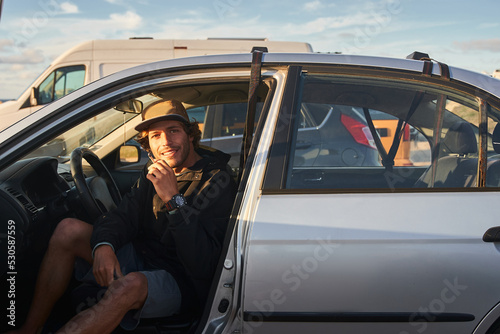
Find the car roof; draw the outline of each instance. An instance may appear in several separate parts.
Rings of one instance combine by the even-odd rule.
[[[315,53],[264,53],[262,60],[263,66],[280,64],[283,65],[345,65],[403,70],[421,73],[424,65],[424,61],[402,58],[380,57],[372,56],[316,53]],[[250,64],[252,60],[252,56],[249,52],[248,54],[234,54],[201,56],[172,59],[141,65],[119,72],[109,76],[110,80],[131,76],[155,69],[159,70],[171,68],[196,67],[216,67],[226,65],[237,65]],[[484,74],[448,65],[451,79],[475,86],[489,92],[500,99],[500,80]],[[441,76],[441,70],[439,66],[433,66],[432,75]]]
[[[243,54],[235,54],[213,55],[179,58],[149,63],[130,68],[110,75],[87,85],[39,110],[30,116],[28,122],[32,123],[44,117],[52,111],[61,107],[67,103],[107,85],[121,83],[132,79],[167,71],[187,69],[192,70],[198,69],[203,70],[227,67],[245,67],[249,69],[253,58],[251,53]],[[341,65],[380,69],[394,69],[419,73],[423,70],[424,62],[418,60],[355,55],[314,53],[264,53],[262,60],[263,66],[313,65]],[[486,91],[500,99],[500,80],[480,73],[449,66],[450,78],[473,86]],[[10,129],[16,131],[23,128],[28,124],[21,120]],[[432,75],[441,76],[441,71],[439,66],[433,66]],[[0,136],[0,142],[5,140],[4,136],[12,131],[1,131]]]

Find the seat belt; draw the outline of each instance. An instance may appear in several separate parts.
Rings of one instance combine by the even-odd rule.
[[[447,97],[441,93],[438,97],[436,105],[436,113],[434,123],[434,130],[432,146],[431,159],[431,179],[429,183],[428,187],[434,187],[436,174],[437,170],[437,164],[439,157],[440,139],[442,128],[445,106]]]
[[[386,158],[387,165],[384,165],[388,171],[392,171],[394,163],[394,159],[398,150],[401,140],[403,134],[403,130],[407,125],[409,120],[416,110],[423,98],[425,94],[423,91],[416,91],[408,112],[406,116],[405,120],[399,119],[396,129],[392,144]],[[424,60],[423,75],[428,76],[432,74],[433,63],[429,60]]]
[[[381,156],[382,164],[385,168],[387,161],[387,153],[380,139],[380,137],[374,126],[373,121],[369,112],[368,108],[364,107],[363,110],[365,118],[373,138],[378,151]]]
[[[408,125],[408,122],[416,110],[423,98],[425,94],[423,91],[417,91],[413,99],[409,110],[405,119],[406,120],[399,119],[398,122],[392,144],[388,153],[387,158],[387,168],[391,171],[394,164],[394,159],[399,148],[403,133],[403,129]]]
[[[257,103],[257,88],[259,87],[261,80],[261,72],[262,58],[263,54],[266,50],[254,48],[252,51],[252,56],[251,73],[250,77],[247,110],[244,132],[243,133],[242,146],[240,156],[240,171],[238,175],[238,184],[240,180],[250,149],[252,141]]]
[[[434,187],[437,170],[437,164],[439,157],[439,153],[440,139],[442,128],[444,113],[446,105],[447,96],[443,94],[440,94],[437,99],[436,108],[436,112],[434,125],[433,144],[433,149],[431,155],[431,179],[429,183],[428,187]],[[440,67],[441,75],[442,78],[449,81],[450,79],[450,71],[448,65],[444,63],[437,62]]]

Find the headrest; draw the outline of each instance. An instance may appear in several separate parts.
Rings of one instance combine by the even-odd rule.
[[[449,129],[442,143],[453,153],[459,154],[461,155],[475,153],[477,152],[477,142],[475,134],[473,129],[471,125],[467,122],[460,122],[452,125]]]
[[[492,139],[493,147],[496,153],[500,154],[500,123],[498,123],[495,127],[492,135]]]

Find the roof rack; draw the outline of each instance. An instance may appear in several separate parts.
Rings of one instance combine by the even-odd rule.
[[[417,51],[415,51],[407,56],[406,59],[421,60],[430,60],[430,58],[429,54]]]

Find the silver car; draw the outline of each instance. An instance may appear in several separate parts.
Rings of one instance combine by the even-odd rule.
[[[149,64],[117,73],[77,90],[0,132],[0,186],[1,248],[6,256],[2,266],[2,281],[16,280],[2,291],[14,305],[17,323],[22,323],[31,298],[36,272],[55,224],[67,215],[88,219],[111,208],[135,181],[146,157],[132,141],[142,108],[160,99],[175,98],[183,102],[191,116],[197,119],[203,127],[203,143],[234,155],[231,162],[239,187],[222,255],[204,313],[196,319],[189,316],[153,320],[140,325],[136,332],[180,333],[441,333],[500,333],[500,223],[496,221],[500,199],[500,80],[428,60],[317,54],[263,54],[261,64],[250,54],[185,58]],[[63,302],[50,317],[53,324],[63,321],[90,301]],[[83,146],[95,154],[75,176],[69,165],[82,163],[80,155],[70,153]],[[100,197],[93,189],[101,178],[115,180],[108,199]],[[395,157],[404,147],[409,164],[397,165]]]

